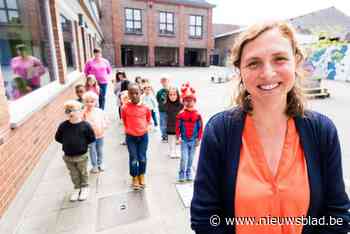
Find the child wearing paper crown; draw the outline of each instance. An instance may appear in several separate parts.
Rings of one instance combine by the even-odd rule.
[[[199,112],[195,108],[196,98],[195,91],[188,82],[187,84],[182,85],[181,92],[184,108],[176,117],[176,134],[178,142],[181,146],[181,158],[178,178],[179,182],[189,181],[193,181],[192,172],[192,165],[196,147],[198,146],[200,141],[202,137],[203,125],[202,118]]]

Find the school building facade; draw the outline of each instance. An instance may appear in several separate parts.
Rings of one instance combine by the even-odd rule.
[[[92,0],[63,1],[59,0],[0,0],[0,148],[0,221],[11,203],[18,193],[26,180],[31,174],[34,168],[38,163],[42,154],[53,141],[53,136],[59,122],[64,119],[63,104],[67,99],[75,97],[73,85],[81,79],[82,71],[84,64],[92,55],[93,47],[100,46],[103,39],[103,34],[100,24],[101,1]],[[33,57],[45,68],[44,73],[40,78],[40,87],[36,89],[28,88],[24,80],[20,80],[14,72],[13,61],[17,57],[16,48],[20,44],[25,46],[27,54]],[[34,74],[36,69],[28,70],[26,74]]]
[[[210,4],[204,0],[122,0],[118,1],[112,0],[103,0],[102,13],[102,28],[105,36],[103,46],[103,52],[105,57],[118,67],[127,66],[209,66],[210,55],[214,47],[212,24],[212,10],[214,5]]]

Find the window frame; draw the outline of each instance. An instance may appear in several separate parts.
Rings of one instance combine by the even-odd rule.
[[[137,8],[133,8],[128,7],[124,8],[124,20],[125,28],[124,26],[125,34],[142,35],[143,33],[143,26],[142,13],[142,9]],[[131,10],[132,12],[132,19],[127,19],[127,10]],[[140,20],[136,20],[135,17],[135,11],[139,11],[140,13]],[[135,25],[135,23],[140,23],[140,31],[136,30]],[[130,22],[132,23],[132,28],[128,28],[128,27],[127,23]]]
[[[6,22],[0,22],[0,25],[6,25],[10,24],[13,25],[17,25],[21,24],[20,13],[19,5],[18,0],[14,0],[16,1],[17,8],[9,8],[7,5],[7,0],[0,0],[1,1],[3,2],[4,7],[0,7],[0,11],[4,11],[6,16]],[[9,12],[17,12],[18,16],[18,22],[12,22],[10,21]]]
[[[164,11],[159,11],[159,24],[158,31],[160,36],[174,36],[175,34],[175,14],[174,12]],[[168,23],[168,15],[170,15],[171,13],[172,19],[172,23]],[[165,14],[165,22],[162,22],[161,19],[161,15],[164,14]],[[161,25],[165,25],[165,32],[162,32],[161,27]],[[168,25],[171,25],[173,30],[172,31],[168,31]]]
[[[196,39],[201,39],[203,38],[204,20],[204,16],[202,15],[190,15],[189,18],[189,38]],[[191,24],[191,17],[195,17],[195,25]],[[201,25],[197,25],[197,18],[200,18],[201,20]],[[201,34],[199,35],[197,35],[197,29],[199,29],[201,30]],[[194,28],[194,35],[191,34],[191,28]]]

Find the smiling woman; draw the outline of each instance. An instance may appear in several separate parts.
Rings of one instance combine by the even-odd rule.
[[[322,114],[306,110],[297,87],[298,71],[303,61],[303,56],[296,41],[294,31],[288,24],[276,22],[252,26],[237,39],[233,52],[234,56],[234,66],[238,69],[241,81],[239,87],[240,94],[237,99],[237,107],[213,116],[206,125],[202,142],[194,188],[194,194],[191,206],[191,217],[192,227],[197,234],[206,233],[270,234],[343,233],[350,231],[349,225],[350,217],[349,211],[350,203],[344,187],[341,162],[341,153],[337,131],[332,121]],[[264,220],[269,217],[273,217],[280,220],[290,217],[299,219],[304,217],[329,220],[336,219],[342,221],[333,226],[293,223],[286,225],[284,223],[259,225],[259,221]],[[258,223],[237,224],[224,222],[229,218],[239,218],[250,217]],[[214,222],[213,217],[224,221],[220,224]]]

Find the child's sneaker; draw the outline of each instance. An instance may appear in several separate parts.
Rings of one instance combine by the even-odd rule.
[[[180,158],[180,156],[174,153],[170,153],[169,155],[171,159],[175,159]]]
[[[98,166],[99,171],[101,172],[105,171],[105,168],[103,164],[102,164]]]
[[[73,202],[77,201],[79,198],[79,197],[81,190],[79,189],[75,189],[73,193],[72,193],[70,197],[70,201]]]
[[[186,181],[193,181],[192,172],[190,171],[191,172],[187,172],[186,175]]]
[[[93,167],[90,171],[90,173],[96,174],[99,173],[99,169],[97,167]]]
[[[185,180],[184,173],[182,172],[179,173],[178,182],[181,183],[185,182]]]
[[[161,139],[162,143],[167,143],[168,141],[166,137],[162,137],[162,141]]]
[[[79,199],[77,200],[82,201],[87,200],[89,193],[89,188],[87,187],[83,187],[82,189],[81,187],[81,191],[79,197]]]

